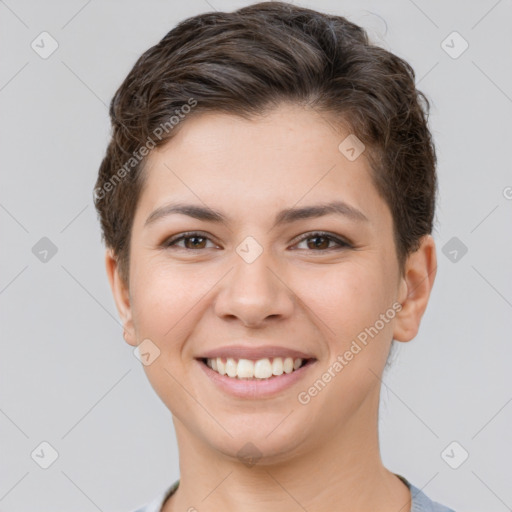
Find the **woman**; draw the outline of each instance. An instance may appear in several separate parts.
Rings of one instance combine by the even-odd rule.
[[[180,453],[180,479],[141,511],[284,511],[450,511],[431,500],[404,477],[387,470],[381,461],[378,438],[378,412],[381,377],[394,340],[405,343],[416,336],[436,274],[436,248],[431,235],[436,195],[435,151],[427,125],[428,101],[415,87],[413,69],[400,58],[369,43],[365,31],[343,18],[279,2],[264,2],[229,13],[209,13],[186,19],[140,57],[111,101],[112,138],[99,172],[94,196],[106,245],[106,269],[128,344],[136,347],[149,381],[172,415]]]

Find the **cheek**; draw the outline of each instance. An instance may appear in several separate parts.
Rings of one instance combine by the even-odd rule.
[[[215,282],[214,276],[202,278],[198,272],[183,268],[173,268],[161,263],[146,266],[138,275],[133,284],[132,311],[138,340],[150,339],[158,348],[160,355],[150,364],[143,367],[149,382],[162,401],[173,408],[173,413],[180,410],[179,403],[188,403],[182,387],[178,383],[184,380],[187,368],[184,364],[189,355],[184,353],[183,349],[189,336],[194,330],[202,311],[202,299]]]
[[[202,310],[202,306],[208,299],[208,292],[212,290],[219,279],[216,272],[199,270],[190,265],[174,266],[160,262],[150,262],[145,264],[144,269],[136,274],[133,284],[132,309],[135,327],[141,340],[146,337],[166,345],[169,349],[170,340],[183,338],[197,320],[197,314]]]
[[[383,271],[373,262],[349,262],[314,272],[302,274],[297,280],[296,290],[301,290],[298,294],[307,306],[324,325],[326,334],[337,344],[343,345],[347,340],[378,319],[380,314],[385,312],[391,305],[388,299],[391,295]]]

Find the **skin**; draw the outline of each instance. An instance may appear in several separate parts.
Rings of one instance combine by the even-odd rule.
[[[381,463],[378,436],[378,413],[381,378],[392,340],[407,342],[416,336],[436,275],[436,250],[432,236],[423,237],[420,248],[409,256],[403,277],[399,271],[389,208],[373,186],[365,153],[351,162],[337,148],[349,132],[335,128],[316,112],[296,105],[284,104],[263,117],[250,121],[222,113],[202,113],[185,120],[172,140],[150,153],[148,178],[137,206],[132,232],[129,286],[122,282],[113,252],[106,249],[106,270],[129,345],[135,346],[148,337],[160,350],[160,357],[144,368],[150,383],[172,413],[180,455],[180,487],[163,507],[164,512],[194,510],[252,512],[353,510],[391,512],[411,510],[410,490]],[[277,344],[314,354],[318,361],[296,385],[272,399],[239,399],[226,394],[211,383],[194,358],[215,347],[235,344],[242,339],[255,346]],[[396,303],[403,305],[399,313],[305,406],[297,401],[298,393],[308,389],[351,344],[360,332],[373,324]],[[282,209],[328,202],[341,199],[365,214],[368,223],[333,214],[272,228],[275,214]],[[144,227],[145,220],[158,206],[177,200],[222,211],[231,221],[226,225],[175,214]],[[236,253],[237,246],[250,235],[262,246],[263,253],[250,265]],[[250,441],[261,455],[254,466],[246,465],[236,453]],[[315,230],[323,230],[351,243],[348,248],[313,237],[302,239]],[[163,243],[173,235],[198,230],[208,238],[190,239],[166,248]]]

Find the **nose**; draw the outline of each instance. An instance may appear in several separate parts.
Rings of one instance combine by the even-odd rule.
[[[236,255],[235,260],[235,268],[221,282],[221,288],[216,298],[215,307],[215,313],[219,318],[232,321],[237,318],[244,326],[256,328],[265,326],[272,319],[277,320],[291,317],[297,299],[287,284],[285,279],[275,267],[264,251],[255,261],[248,263]]]

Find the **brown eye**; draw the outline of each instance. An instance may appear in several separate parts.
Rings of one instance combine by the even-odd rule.
[[[318,233],[312,233],[302,238],[299,243],[306,241],[307,249],[315,251],[323,251],[339,249],[351,247],[348,243],[335,236],[325,233],[320,232]],[[329,247],[329,243],[333,242],[339,246],[337,247]]]
[[[192,236],[188,237],[184,237],[183,239],[185,244],[185,247],[189,249],[193,249],[204,248],[204,244],[206,239],[206,237],[196,236]]]
[[[330,241],[327,237],[319,236],[314,236],[316,237],[311,237],[308,239],[308,244],[308,248],[313,249],[327,249],[329,245]],[[313,241],[315,242],[311,243],[309,241]]]
[[[351,247],[351,245],[338,237],[322,232],[311,233],[301,239],[298,243],[306,242],[306,249],[318,252],[343,249]],[[210,238],[199,232],[191,232],[182,234],[163,243],[162,246],[168,248],[173,247],[186,250],[194,250],[207,249],[207,244]],[[338,246],[329,247],[332,242]],[[183,241],[183,245],[178,244]]]
[[[201,233],[186,233],[188,234],[183,234],[173,239],[164,242],[163,247],[176,247],[180,249],[191,250],[205,249],[207,241],[210,239]],[[183,240],[184,245],[179,245],[177,244]]]

